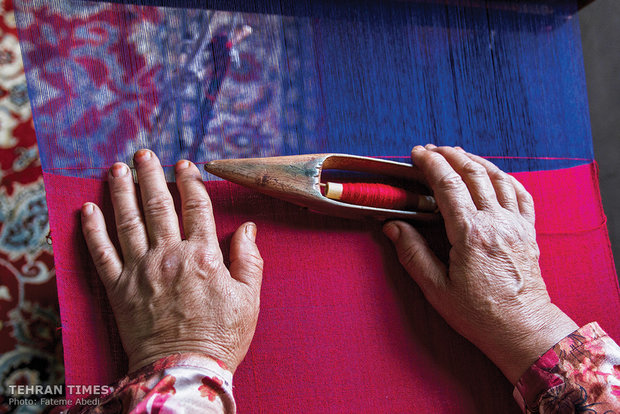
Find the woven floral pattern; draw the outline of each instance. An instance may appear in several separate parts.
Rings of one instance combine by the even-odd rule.
[[[283,45],[308,28],[291,18],[261,14],[86,2],[55,2],[35,0],[20,0],[22,13],[18,14],[21,42],[28,73],[37,137],[41,147],[43,170],[59,174],[100,178],[107,167],[118,160],[130,162],[136,149],[147,147],[155,151],[166,165],[184,157],[200,163],[212,159],[279,155],[317,149],[315,96],[318,89],[313,68],[302,65],[301,46],[285,49]]]

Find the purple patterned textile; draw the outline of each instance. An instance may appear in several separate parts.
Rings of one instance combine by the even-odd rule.
[[[312,67],[304,66],[292,47],[285,54],[282,46],[289,36],[298,37],[298,30],[306,30],[289,17],[221,11],[179,9],[91,2],[49,2],[37,0],[25,0],[20,3],[24,12],[18,16],[24,60],[29,68],[28,75],[39,145],[46,149],[42,157],[43,168],[56,173],[100,178],[102,169],[119,160],[130,162],[136,148],[149,147],[159,154],[165,164],[170,164],[181,158],[202,162],[212,159],[278,155],[291,152],[319,150],[312,133],[319,117],[315,109],[316,77]]]

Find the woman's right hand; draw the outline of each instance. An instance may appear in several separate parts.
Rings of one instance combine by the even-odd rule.
[[[400,221],[392,221],[384,225],[384,232],[394,243],[401,263],[421,288],[427,299],[452,327],[484,352],[504,373],[513,385],[537,358],[578,327],[573,321],[550,301],[538,264],[539,250],[536,242],[534,206],[532,197],[519,182],[488,161],[457,148],[428,146],[416,146],[412,152],[412,162],[422,170],[433,192],[444,220],[451,248],[447,267],[439,260],[419,233],[410,224]]]

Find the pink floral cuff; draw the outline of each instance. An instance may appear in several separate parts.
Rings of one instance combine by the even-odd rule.
[[[570,334],[544,354],[528,369],[517,383],[513,394],[517,402],[525,413],[588,412],[592,413],[619,412],[620,408],[620,348],[600,327],[597,323],[593,322]]]
[[[172,412],[235,413],[236,407],[232,392],[232,374],[222,362],[200,354],[187,353],[168,356],[127,376],[118,382],[114,387],[110,387],[110,393],[104,396],[91,396],[91,400],[97,401],[97,406],[93,407],[92,402],[72,407],[71,412],[116,413],[120,412],[143,413]]]

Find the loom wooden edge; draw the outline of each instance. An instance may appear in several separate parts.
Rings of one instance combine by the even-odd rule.
[[[256,158],[214,160],[203,166],[207,172],[232,182],[309,209],[318,213],[353,219],[373,218],[378,220],[399,219],[414,221],[434,221],[439,219],[439,214],[424,212],[395,210],[353,205],[329,199],[322,194],[320,188],[320,178],[322,169],[340,169],[361,172],[378,173],[411,180],[424,181],[422,173],[414,166],[387,160],[352,155],[330,153]]]

